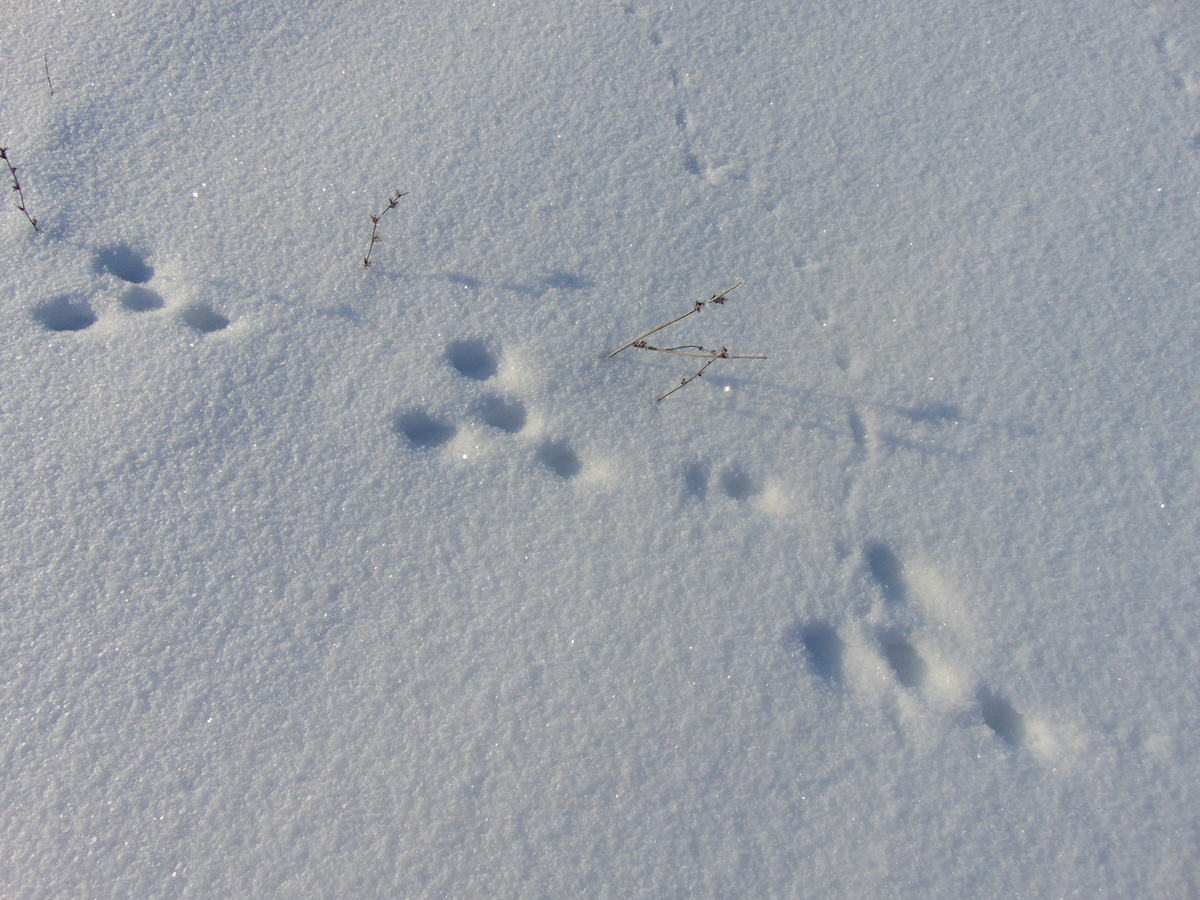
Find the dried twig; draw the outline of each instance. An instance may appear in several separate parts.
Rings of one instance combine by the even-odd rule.
[[[0,157],[8,166],[12,179],[12,191],[17,192],[19,197],[17,208],[24,213],[32,226],[36,232],[40,231],[37,220],[31,216],[26,206],[22,188],[17,177],[17,167],[14,166],[7,154],[7,148],[0,146]]]
[[[386,207],[377,215],[371,215],[370,218],[373,224],[373,229],[367,253],[363,260],[363,267],[368,269],[371,264],[370,259],[371,253],[375,244],[380,240],[378,233],[378,225],[383,216],[389,211],[396,208],[400,199],[408,194],[396,190],[390,198]]]
[[[51,96],[54,95],[53,85],[51,80],[48,65],[48,51],[44,55],[44,64],[45,72]]]
[[[706,303],[724,305],[726,296],[732,291],[743,283],[739,282],[719,294],[714,295],[707,301],[697,301],[692,309],[685,313],[633,339],[608,355],[609,358],[634,345],[645,338],[701,310]]]
[[[671,347],[661,347],[649,345],[645,338],[699,311],[707,304],[723,305],[726,301],[727,295],[743,282],[739,282],[719,294],[714,295],[707,301],[697,301],[691,310],[663,324],[628,342],[609,355],[610,358],[625,349],[632,348],[707,360],[697,372],[690,376],[683,378],[679,384],[669,391],[656,398],[656,402],[660,402],[696,379],[700,378],[713,363],[721,359],[766,359],[766,356],[730,354],[727,347],[722,347],[719,351],[706,348],[700,345],[682,345]]]
[[[702,376],[706,369],[713,363],[719,359],[766,359],[766,356],[752,355],[733,355],[729,353],[727,347],[722,347],[721,351],[706,350],[701,347],[696,349],[702,350],[702,353],[681,353],[677,347],[668,349],[646,346],[643,349],[653,350],[693,357],[707,358],[707,362],[693,375],[682,379],[680,384],[656,399],[656,402],[660,402],[692,381]]]

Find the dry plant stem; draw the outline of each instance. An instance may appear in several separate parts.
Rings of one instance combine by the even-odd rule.
[[[765,359],[768,357],[761,355],[729,355],[724,347],[722,351],[709,350],[698,345],[684,345],[672,348],[660,348],[639,342],[634,345],[636,349],[643,349],[690,357],[700,358],[753,359]],[[683,352],[688,350],[696,350],[701,352]]]
[[[697,347],[705,352],[695,353],[681,352],[684,348],[658,348],[644,345],[643,349],[654,350],[686,356],[708,358],[707,362],[694,374],[681,380],[680,384],[656,399],[656,404],[682,388],[692,381],[701,377],[707,368],[719,359],[766,359],[766,356],[746,355],[731,355],[724,346],[720,351],[705,350]]]
[[[707,362],[692,376],[682,379],[680,384],[671,390],[656,399],[656,403],[660,402],[681,389],[692,381],[702,376],[703,372],[714,362],[718,359],[723,357],[715,356]]]
[[[51,96],[55,95],[48,67],[48,52],[44,54],[44,62],[45,72]]]
[[[729,293],[743,283],[739,282],[721,293],[713,295],[708,301],[697,301],[691,310],[682,314],[628,342],[608,355],[609,359],[627,348],[646,350],[706,360],[697,372],[681,380],[680,384],[664,394],[656,398],[656,403],[662,401],[694,380],[700,378],[709,367],[719,359],[766,359],[766,356],[730,354],[727,347],[722,347],[719,351],[706,348],[700,345],[680,345],[672,347],[659,347],[648,344],[645,338],[699,311],[707,304],[724,304]]]
[[[742,282],[738,283],[722,292],[713,296],[707,301],[697,301],[692,309],[685,313],[635,338],[608,355],[608,359],[643,340],[647,337],[701,310],[706,303],[722,305],[726,297],[731,291],[740,286]]]
[[[19,197],[17,208],[24,213],[32,226],[36,232],[40,231],[37,220],[31,216],[26,207],[25,200],[21,186],[17,177],[17,167],[14,166],[7,155],[7,148],[0,147],[0,157],[8,166],[12,179],[12,191],[17,192]]]
[[[364,268],[369,268],[370,264],[370,257],[374,246],[380,239],[378,235],[378,225],[383,216],[390,210],[395,209],[400,199],[408,194],[396,190],[390,198],[386,207],[377,215],[371,215],[370,218],[373,224],[373,229],[367,253],[363,260],[362,264]]]

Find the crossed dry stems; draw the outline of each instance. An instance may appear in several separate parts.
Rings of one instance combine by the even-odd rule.
[[[369,268],[371,264],[370,257],[374,246],[380,239],[378,235],[378,225],[383,216],[389,211],[396,208],[400,199],[408,193],[403,193],[397,189],[390,198],[386,207],[377,215],[370,215],[373,226],[370,242],[367,253],[363,260],[362,264],[364,268]]]
[[[12,191],[18,193],[18,198],[17,208],[24,213],[32,226],[36,232],[40,231],[37,220],[31,216],[26,207],[23,191],[17,176],[17,169],[10,160],[8,156],[6,147],[0,147],[0,157],[8,166],[12,179]]]
[[[678,391],[695,379],[700,378],[713,363],[721,359],[766,359],[766,356],[750,355],[734,355],[729,353],[728,348],[723,346],[719,351],[705,348],[699,345],[683,345],[665,348],[649,345],[645,338],[698,312],[706,305],[723,305],[731,291],[740,286],[742,282],[738,283],[705,301],[696,301],[691,310],[666,322],[626,343],[608,355],[608,359],[629,348],[640,349],[707,360],[694,375],[683,378],[680,383],[669,391],[656,398],[656,403]]]

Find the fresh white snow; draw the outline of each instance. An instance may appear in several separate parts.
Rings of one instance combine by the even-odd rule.
[[[1073,3],[510,0],[293,2],[14,0],[0,27],[0,134],[41,231],[36,234],[8,192],[0,219],[0,894],[15,897],[797,897],[1200,897],[1200,617],[1198,594],[1200,19],[1192,3]],[[707,306],[654,338],[770,358],[719,361],[677,394],[653,401],[704,362],[618,346],[741,280],[724,306]],[[395,190],[410,192],[382,220],[367,270],[371,223]]]

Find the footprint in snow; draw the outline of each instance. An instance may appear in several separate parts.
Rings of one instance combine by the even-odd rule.
[[[139,314],[157,311],[166,307],[166,301],[160,293],[147,285],[155,277],[155,270],[149,263],[145,255],[125,244],[117,244],[99,249],[93,254],[92,267],[95,274],[101,277],[111,276],[128,285],[121,295],[119,304],[126,312]],[[99,320],[87,299],[58,296],[43,303],[32,310],[34,319],[49,331],[58,332],[84,331]],[[205,334],[223,330],[231,324],[230,319],[207,304],[191,304],[180,313],[180,321],[190,328]]]
[[[91,326],[97,321],[97,317],[86,300],[73,300],[68,296],[58,296],[40,305],[33,310],[33,317],[48,330],[54,332],[79,332]]]
[[[911,593],[904,564],[893,550],[884,542],[872,542],[863,549],[863,569],[894,624],[877,629],[874,638],[876,649],[889,667],[898,685],[905,691],[919,691],[925,686],[930,667],[911,638],[912,629],[900,623],[910,617],[904,610]],[[796,621],[783,630],[782,641],[786,649],[805,658],[812,673],[829,687],[842,684],[845,643],[833,625],[823,620]],[[1026,745],[1028,731],[1025,718],[1006,697],[982,682],[973,696],[974,713],[970,720],[985,725],[1009,748],[1018,749]]]
[[[462,385],[468,394],[474,393],[472,382],[485,383],[496,377],[500,369],[501,355],[492,342],[478,338],[465,338],[448,342],[442,359],[465,380]],[[497,391],[478,394],[465,405],[469,413],[478,423],[508,435],[516,435],[522,432],[529,420],[525,402]],[[415,450],[426,450],[447,444],[457,433],[458,429],[452,422],[423,409],[408,409],[396,415],[392,427]],[[534,459],[538,464],[564,480],[569,480],[582,472],[583,462],[566,439],[551,440],[542,442],[535,452]]]
[[[146,261],[144,256],[126,245],[121,244],[98,250],[94,258],[94,268],[99,273],[107,272],[126,282],[133,284],[144,284],[154,277],[154,269]]]
[[[760,482],[739,462],[734,461],[716,473],[716,485],[722,495],[733,500],[742,501],[748,500],[762,492],[763,488]],[[686,465],[682,472],[684,493],[685,497],[703,501],[708,497],[711,474],[709,465],[705,462],[697,461]]]

